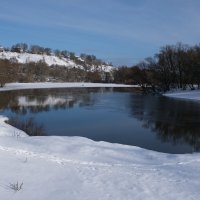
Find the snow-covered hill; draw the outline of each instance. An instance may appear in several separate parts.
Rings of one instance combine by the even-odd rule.
[[[0,59],[3,59],[12,60],[18,63],[24,64],[27,63],[34,62],[36,63],[41,61],[46,63],[49,66],[55,65],[68,67],[71,68],[76,68],[83,69],[85,68],[81,65],[76,64],[74,61],[68,58],[53,56],[55,55],[43,55],[27,53],[8,52],[3,51],[5,52],[0,52]],[[95,66],[91,65],[89,71],[96,71],[94,70],[105,72],[110,72],[113,70],[113,66],[105,65],[104,65]],[[81,61],[81,58],[80,59]]]

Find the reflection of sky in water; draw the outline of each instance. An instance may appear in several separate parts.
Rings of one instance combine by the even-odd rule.
[[[149,95],[142,95],[132,91],[120,92],[118,91],[114,92],[110,89],[78,89],[71,90],[62,89],[58,90],[39,90],[16,92],[8,92],[0,94],[1,104],[1,108],[6,108],[2,113],[8,116],[19,115],[23,119],[34,117],[36,122],[44,124],[48,134],[53,135],[82,136],[99,141],[105,141],[139,146],[145,148],[163,152],[180,153],[191,152],[200,148],[200,104],[195,102],[175,100],[164,97],[153,96]]]

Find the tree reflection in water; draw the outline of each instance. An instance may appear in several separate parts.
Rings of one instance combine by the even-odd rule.
[[[175,144],[173,145],[179,144],[186,143],[190,145],[193,149],[193,151],[200,151],[200,102],[196,102],[184,100],[173,99],[165,97],[157,96],[145,95],[147,96],[141,95],[137,95],[133,94],[130,99],[130,103],[131,113],[134,117],[141,121],[142,121],[143,127],[147,128],[156,133],[159,140],[163,142],[169,142]]]
[[[90,106],[95,103],[95,99],[91,98],[92,96],[87,94],[89,93],[104,92],[112,90],[111,88],[88,88],[74,89],[67,88],[69,89],[49,89],[39,90],[35,89],[31,90],[9,91],[0,93],[0,110],[9,110],[13,113],[15,113],[15,115],[10,116],[9,120],[6,122],[13,126],[24,131],[31,136],[42,136],[46,135],[44,125],[37,123],[33,117],[27,118],[20,117],[29,113],[34,113],[47,112],[53,109],[55,110],[62,109],[72,108],[76,105],[81,106],[79,107]]]
[[[96,140],[101,140],[139,146],[165,152],[186,152],[196,151],[200,151],[200,102],[170,99],[170,98],[159,96],[144,95],[132,89],[92,88],[83,88],[71,89],[67,89],[56,89],[28,90],[4,92],[0,93],[0,113],[5,114],[10,117],[17,117],[21,120],[26,120],[31,116],[35,116],[37,121],[41,122],[37,118],[43,111],[43,121],[47,127],[51,127],[48,131],[52,131],[52,126],[56,130],[56,134],[67,135],[69,130],[69,135],[78,135],[90,138]],[[178,148],[183,148],[182,150],[177,150],[171,146],[173,145]],[[57,133],[60,128],[65,130]],[[165,148],[172,148],[170,151]],[[79,122],[79,126],[77,128],[77,122]],[[70,110],[68,113],[64,111]],[[65,124],[61,123],[65,120]],[[183,149],[187,147],[186,151]]]
[[[21,130],[22,130],[30,136],[44,136],[46,135],[44,126],[43,124],[39,124],[33,119],[35,118],[31,118],[24,120],[24,121],[20,119],[17,117],[12,117],[7,121],[5,121],[9,124]]]
[[[10,91],[0,93],[0,110],[12,109],[11,110],[11,111],[17,114],[25,115],[28,112],[36,113],[46,111],[46,112],[50,110],[51,109],[56,109],[54,110],[61,109],[72,108],[76,105],[81,106],[90,106],[94,104],[96,99],[92,99],[92,96],[87,94],[89,93],[104,92],[109,91],[112,89],[110,88],[89,88],[73,89],[67,88],[69,89],[52,89],[36,90],[38,89],[32,90]]]

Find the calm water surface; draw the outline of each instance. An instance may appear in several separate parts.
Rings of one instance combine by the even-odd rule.
[[[145,95],[140,92],[133,89],[110,89],[101,88],[97,89],[93,88],[87,89],[55,89],[29,90],[2,92],[0,94],[0,114],[10,117],[20,118],[22,121],[30,118],[34,118],[36,123],[43,124],[48,135],[73,136],[83,136],[98,141],[106,141],[114,143],[118,143],[137,146],[162,152],[173,153],[188,153],[200,150],[200,102],[173,99],[160,96]]]

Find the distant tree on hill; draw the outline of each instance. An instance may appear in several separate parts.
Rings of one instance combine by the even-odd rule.
[[[85,64],[98,66],[101,65],[105,65],[107,64],[100,59],[97,59],[96,56],[92,55],[88,55],[83,53],[79,55],[81,56],[80,57],[84,60]]]
[[[54,51],[55,56],[60,57],[62,56],[61,51],[57,49],[55,50]]]
[[[17,49],[22,51],[23,52],[27,52],[28,50],[28,45],[25,43],[18,43],[16,44],[11,47],[11,51],[16,51]]]
[[[38,45],[31,45],[30,49],[30,53],[35,54],[43,54],[45,52],[45,48]]]
[[[81,53],[80,56],[82,59],[85,59],[87,55],[83,53]]]
[[[74,52],[70,52],[69,55],[69,56],[71,60],[75,60],[76,58],[75,53]]]
[[[47,55],[51,55],[52,53],[52,49],[50,48],[44,48],[44,53]]]
[[[51,55],[53,51],[51,50],[53,49],[49,48],[42,47],[38,45],[31,45],[29,52],[33,54],[42,54]]]
[[[62,52],[61,50],[61,55],[65,58],[69,58],[70,56],[74,56],[72,55],[71,55],[69,51],[65,50],[63,50]]]

